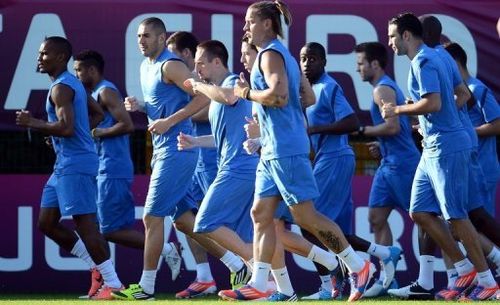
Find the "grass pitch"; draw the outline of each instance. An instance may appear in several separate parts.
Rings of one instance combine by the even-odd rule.
[[[88,304],[95,301],[80,299],[75,295],[50,295],[46,294],[0,295],[0,305],[29,305],[33,304],[40,305],[81,305]],[[215,296],[186,300],[176,300],[172,294],[158,294],[153,304],[197,305],[231,305],[235,302],[222,301]],[[435,305],[440,304],[440,305],[457,303],[459,302],[427,301],[405,301],[388,297],[383,297],[376,299],[363,299],[357,302],[364,305],[380,305],[384,304],[395,305]],[[304,305],[315,305],[338,304],[347,303],[346,299],[338,301],[298,301]],[[139,302],[131,301],[99,301],[94,304],[110,304],[137,305]],[[496,301],[486,301],[481,303],[494,305],[500,303]],[[264,304],[269,302],[260,302]]]

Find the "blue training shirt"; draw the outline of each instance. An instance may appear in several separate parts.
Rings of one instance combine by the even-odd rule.
[[[268,88],[263,74],[260,67],[261,56],[266,52],[277,52],[283,59],[288,81],[288,102],[286,106],[282,107],[273,107],[257,104],[256,108],[260,126],[262,147],[261,152],[261,159],[268,160],[292,156],[296,155],[309,154],[309,142],[306,130],[299,93],[300,81],[300,70],[296,61],[289,52],[278,39],[274,39],[258,52],[257,58],[250,75],[252,88],[258,90],[264,90]]]
[[[314,126],[329,125],[338,121],[354,113],[352,108],[345,97],[342,89],[335,79],[330,76],[326,72],[312,86],[316,99],[316,104],[309,106],[306,110],[306,114],[309,126]],[[322,134],[312,134],[310,137],[311,143],[317,158],[324,154],[331,156],[354,155],[351,147],[348,143],[348,135]]]
[[[55,106],[51,99],[51,91],[53,87],[59,84],[65,85],[72,89],[74,93],[73,100],[74,132],[72,136],[68,137],[59,137],[53,136],[51,137],[54,150],[56,154],[56,159],[54,167],[54,173],[58,175],[77,174],[96,175],[98,167],[98,159],[90,132],[88,111],[87,104],[87,94],[81,82],[73,75],[67,71],[63,71],[51,84],[46,100],[46,111],[48,115],[48,122],[57,122],[58,120],[56,113]]]
[[[476,78],[470,77],[466,82],[475,99],[475,104],[468,112],[473,125],[476,127],[493,121],[500,118],[500,108],[496,99],[491,90],[482,82]],[[484,174],[487,181],[497,181],[500,173],[499,163],[496,146],[496,136],[479,137],[478,154],[478,159]]]
[[[143,59],[140,69],[140,73],[141,85],[144,98],[146,114],[150,123],[155,120],[168,117],[184,107],[190,102],[190,95],[173,83],[166,84],[162,78],[162,67],[167,61],[174,60],[182,61],[178,57],[165,48],[155,61],[151,63],[148,58]],[[168,131],[161,135],[155,134],[152,135],[152,142],[154,150],[177,151],[177,137],[181,131],[186,134],[192,134],[192,128],[191,119],[189,118],[171,127]]]
[[[420,157],[420,153],[416,147],[412,137],[412,131],[409,117],[405,115],[400,115],[399,118],[400,131],[397,135],[391,136],[381,136],[377,137],[380,144],[380,151],[382,156],[381,165],[396,166],[394,167],[405,169],[411,160],[416,160],[417,164]],[[382,76],[374,87],[385,86],[389,87],[395,92],[397,105],[405,105],[405,97],[401,90],[394,81],[388,75]],[[382,117],[379,107],[373,100],[370,111],[371,117],[374,125],[379,125],[385,123],[385,121]],[[414,170],[414,168],[409,167],[408,170]]]
[[[246,123],[245,117],[251,117],[252,109],[252,103],[244,99],[240,99],[233,105],[226,105],[212,100],[209,109],[209,118],[214,138],[217,151],[218,171],[228,171],[241,178],[254,179],[259,158],[257,154],[248,155],[243,148],[243,142],[247,139],[244,127]],[[221,87],[230,88],[234,87],[239,76],[235,74],[231,74],[223,80]]]
[[[445,64],[439,57],[436,51],[422,43],[417,53],[411,62],[410,71],[408,79],[408,90],[413,101],[417,102],[426,95],[432,93],[440,93],[441,107],[439,111],[418,116],[424,138],[423,143],[423,155],[430,157],[437,157],[452,153],[470,149],[472,148],[470,139],[459,119],[457,107],[454,99],[453,86]]]
[[[98,175],[110,178],[125,178],[129,179],[133,177],[133,165],[131,160],[129,138],[129,134],[124,134],[119,136],[99,138],[95,140],[95,145],[99,159],[99,168]],[[122,100],[120,92],[114,84],[106,80],[101,80],[94,89],[91,96],[99,103],[100,93],[106,88],[116,91]],[[113,117],[110,112],[104,109],[104,117],[103,121],[99,123],[98,128],[108,128],[114,126],[117,121]]]
[[[434,48],[440,57],[446,65],[448,70],[449,76],[452,77],[453,88],[455,88],[461,84],[465,84],[461,76],[457,65],[455,61],[451,55],[446,50],[442,45],[439,45]],[[477,149],[478,143],[478,138],[474,128],[469,117],[467,106],[467,103],[461,107],[458,112],[460,120],[462,124],[470,138],[473,149]]]

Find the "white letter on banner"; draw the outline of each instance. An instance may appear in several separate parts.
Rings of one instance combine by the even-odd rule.
[[[134,96],[142,101],[143,99],[142,91],[140,83],[140,65],[144,57],[139,50],[137,40],[137,31],[140,23],[145,19],[151,17],[156,17],[161,19],[164,23],[168,32],[183,31],[192,31],[192,14],[175,14],[153,13],[149,14],[143,14],[136,17],[130,22],[126,30],[125,45],[125,83],[127,96]]]
[[[192,271],[196,270],[196,263],[195,261],[189,245],[187,242],[186,237],[181,231],[175,230],[176,235],[178,240],[181,244],[183,250],[180,254],[183,260],[185,265],[185,270]],[[165,239],[164,242],[168,242],[168,239],[173,229],[173,225],[170,217],[165,217],[164,222],[164,235]],[[142,216],[144,212],[144,207],[140,206],[135,206],[135,219],[142,220]],[[160,263],[163,264],[163,257],[161,257]]]
[[[311,15],[307,17],[306,26],[306,42],[317,42],[321,44],[328,50],[328,34],[349,34],[355,38],[355,44],[368,41],[377,41],[378,37],[374,27],[367,19],[354,15]],[[370,84],[362,81],[359,75],[356,71],[356,55],[354,51],[349,54],[326,54],[327,59],[326,72],[343,72],[348,74],[352,79],[359,107],[363,110],[369,110],[372,102],[372,88]],[[348,24],[350,27],[339,26]]]
[[[24,44],[21,53],[15,72],[12,83],[9,90],[5,104],[4,109],[9,110],[26,108],[30,94],[32,90],[47,90],[50,84],[50,80],[45,74],[37,73],[37,61],[39,48],[41,44],[47,36],[60,36],[65,37],[64,30],[60,18],[55,14],[36,14],[33,18]],[[68,64],[69,67],[73,67],[72,60]]]
[[[45,258],[48,266],[55,270],[65,271],[76,270],[89,270],[90,268],[85,261],[77,257],[62,257],[60,254],[60,247],[53,241],[47,237],[45,237]],[[114,243],[109,242],[110,252],[110,259],[115,262],[115,247]],[[61,221],[66,220],[72,221],[70,216],[61,217]]]
[[[472,76],[475,76],[477,72],[477,49],[472,35],[466,26],[460,21],[450,16],[438,14],[429,14],[438,18],[442,25],[442,33],[448,37],[452,41],[460,44],[467,54],[467,66]],[[408,83],[408,75],[410,67],[410,62],[407,56],[400,56],[394,55],[394,71],[395,79],[405,95],[409,97],[407,81]],[[387,43],[387,36],[385,39],[385,43]]]
[[[355,234],[360,237],[370,242],[374,242],[374,235],[371,231],[370,225],[367,225],[367,222],[369,214],[369,207],[357,207],[355,210]],[[401,245],[398,241],[402,237],[404,230],[404,220],[400,212],[394,209],[389,216],[388,219],[389,226],[391,229],[393,240],[393,245],[403,249]],[[407,271],[407,265],[406,260],[403,255],[397,266],[396,270],[403,271]],[[370,259],[369,255],[361,252],[360,255],[365,259]]]
[[[228,62],[228,66],[230,70],[234,70],[233,61],[233,52],[234,48],[233,39],[233,16],[230,14],[212,14],[212,31],[211,35],[212,39],[221,41],[227,49],[229,54]]]
[[[0,271],[5,272],[25,271],[31,269],[33,262],[33,228],[32,224],[33,216],[32,207],[18,207],[18,228],[17,249],[18,257],[14,258],[8,258],[0,257]],[[2,233],[6,235],[6,232]]]

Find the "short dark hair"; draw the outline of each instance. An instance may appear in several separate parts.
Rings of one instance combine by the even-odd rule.
[[[324,47],[324,46],[319,43],[315,42],[308,42],[310,43],[306,43],[304,47],[315,51],[319,53],[319,55],[322,60],[326,60],[326,51]]]
[[[367,42],[359,44],[355,47],[355,53],[364,53],[367,60],[370,63],[377,59],[381,68],[385,69],[387,62],[387,50],[384,45],[379,42]]]
[[[464,49],[457,43],[452,42],[454,43],[449,43],[445,44],[445,48],[449,53],[462,67],[466,68],[467,66],[467,55]]]
[[[143,25],[148,26],[152,26],[159,34],[166,33],[166,28],[164,22],[160,19],[156,17],[151,17],[143,20],[140,24]]]
[[[247,35],[243,35],[242,39],[240,40],[243,42],[244,42],[249,45],[251,49],[252,49],[256,52],[258,52],[257,47],[253,44],[249,42],[249,39]]]
[[[193,57],[194,57],[196,52],[196,48],[199,43],[198,39],[190,32],[183,31],[179,31],[174,33],[167,39],[166,43],[167,45],[171,44],[175,44],[177,49],[177,50],[181,51],[187,48],[191,51]]]
[[[398,34],[402,35],[404,31],[408,31],[418,38],[422,38],[423,28],[422,30],[422,25],[419,19],[413,13],[409,12],[405,12],[398,15],[390,20],[389,23],[397,26]]]
[[[223,43],[217,40],[208,40],[201,43],[196,48],[203,49],[206,53],[207,58],[210,62],[211,61],[215,58],[219,58],[221,61],[224,67],[226,68],[228,67],[227,62],[228,64],[228,52],[226,48]]]
[[[87,49],[78,53],[74,58],[75,61],[80,61],[85,67],[89,67],[93,66],[97,68],[98,72],[103,75],[105,62],[101,54],[96,51]]]
[[[45,38],[44,43],[52,43],[58,53],[63,53],[65,56],[65,61],[68,62],[72,55],[72,46],[71,44],[66,38],[58,36],[51,36]]]
[[[440,44],[440,42],[442,31],[442,26],[438,18],[432,15],[424,15],[419,18],[422,25],[422,36],[424,43],[431,47],[434,47]]]

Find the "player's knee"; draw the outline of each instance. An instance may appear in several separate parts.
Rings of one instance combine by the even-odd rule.
[[[379,231],[384,227],[386,223],[386,219],[375,213],[370,213],[368,219],[368,220],[373,231]]]
[[[174,224],[175,229],[185,234],[191,233],[190,231],[189,233],[189,229],[187,225],[187,224],[181,221],[176,221],[172,224]]]
[[[257,206],[254,205],[251,210],[251,216],[253,221],[256,226],[261,225],[265,225],[274,224],[273,221],[273,215],[269,215],[269,213],[266,213],[265,209],[261,207]]]
[[[426,213],[410,213],[410,217],[416,224],[420,226],[425,227],[425,225],[428,219]]]

